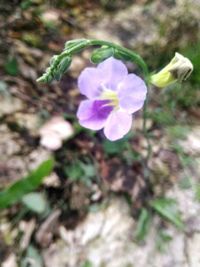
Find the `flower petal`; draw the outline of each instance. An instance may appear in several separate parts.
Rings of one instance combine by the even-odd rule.
[[[123,62],[112,57],[110,57],[98,65],[97,69],[102,71],[101,72],[103,73],[104,81],[103,80],[104,86],[108,89],[113,90],[117,90],[118,83],[128,75],[128,71],[127,68]]]
[[[112,107],[107,105],[110,102],[106,100],[85,100],[80,103],[77,113],[77,116],[79,120],[80,125],[81,125],[86,128],[88,128],[94,130],[99,130],[103,128],[105,124],[107,118],[112,110]]]
[[[81,73],[78,79],[78,86],[80,90],[81,94],[82,94],[89,98],[89,99],[93,99],[97,97],[101,94],[101,86],[103,79],[102,71],[101,71],[96,68],[88,67],[89,68],[85,68]]]
[[[132,116],[126,112],[125,112],[121,110],[119,110],[111,112],[107,120],[105,125],[104,132],[105,135],[109,140],[114,141],[119,139],[126,135],[131,128],[132,122]]]
[[[146,98],[147,88],[144,81],[138,76],[134,74],[129,74],[123,79],[119,85],[118,98],[119,96],[119,103],[120,107],[124,109],[130,113],[133,113],[140,109],[143,105]]]

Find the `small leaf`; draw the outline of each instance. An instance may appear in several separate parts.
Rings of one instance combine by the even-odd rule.
[[[103,141],[103,146],[104,150],[107,154],[112,155],[120,153],[127,147],[127,141],[126,137],[123,139],[118,141],[112,142],[108,140],[105,139],[104,143]]]
[[[17,75],[19,71],[18,70],[18,64],[16,58],[12,57],[10,58],[9,58],[4,67],[5,67],[6,72],[10,75],[15,76]]]
[[[70,180],[75,181],[79,180],[79,178],[80,180],[82,176],[83,178],[84,172],[81,167],[79,163],[80,162],[77,162],[75,163],[70,166],[64,168],[64,170],[67,176],[69,176]]]
[[[161,252],[165,252],[166,248],[166,245],[173,239],[172,236],[171,236],[166,232],[162,229],[161,231],[160,229],[157,233],[156,242],[156,248]]]
[[[195,196],[196,200],[200,202],[200,184],[197,184],[193,187],[195,187]]]
[[[95,176],[96,174],[96,170],[94,165],[92,164],[87,164],[80,162],[80,165],[83,171],[84,171],[84,175],[88,178],[91,178]]]
[[[92,267],[93,266],[91,262],[88,260],[86,260],[84,264],[83,263],[82,267]]]
[[[176,226],[181,229],[183,229],[184,226],[181,218],[180,213],[177,208],[177,204],[175,200],[170,198],[160,198],[154,200],[150,203],[151,207],[160,215],[172,223]]]
[[[188,177],[186,176],[182,178],[179,182],[179,187],[184,190],[188,189],[192,187],[192,180]]]
[[[137,225],[135,236],[137,241],[143,241],[146,236],[150,228],[151,218],[151,217],[148,211],[147,211],[144,207],[141,211]]]
[[[92,53],[91,60],[93,63],[97,64],[110,57],[113,56],[114,52],[114,49],[111,47],[103,47],[98,49],[97,49]]]
[[[50,174],[53,168],[53,159],[48,159],[50,160],[45,161],[35,170],[26,177],[19,180],[14,183],[6,189],[5,190],[0,192],[0,209],[1,209],[5,208],[14,203],[18,201],[26,194],[36,189],[42,182],[44,178]]]
[[[30,193],[26,195],[22,198],[22,200],[23,204],[29,209],[35,212],[40,214],[45,212],[45,211],[47,207],[47,202],[43,194],[39,193]]]
[[[40,256],[39,252],[34,246],[30,245],[27,250],[27,252],[25,258],[22,259],[21,264],[20,266],[23,267],[43,267],[43,263],[41,255]]]
[[[58,57],[58,55],[56,55],[52,56],[52,58],[50,60],[49,64],[51,65],[55,63],[55,61]]]

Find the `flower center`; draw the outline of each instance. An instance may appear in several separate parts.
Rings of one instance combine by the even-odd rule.
[[[118,107],[119,103],[119,100],[116,92],[109,89],[105,89],[105,87],[101,95],[101,99],[104,100],[109,100],[109,103],[106,105],[111,106]]]

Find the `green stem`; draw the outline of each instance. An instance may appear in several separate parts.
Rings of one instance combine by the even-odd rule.
[[[52,80],[54,76],[54,72],[58,67],[60,63],[64,58],[73,56],[73,55],[78,53],[82,50],[91,46],[107,46],[115,49],[123,54],[124,56],[125,61],[127,59],[137,64],[143,72],[146,82],[148,82],[149,78],[149,72],[146,64],[142,58],[139,55],[128,49],[120,46],[121,45],[114,44],[110,42],[102,40],[92,39],[91,40],[83,39],[83,41],[79,43],[76,44],[78,45],[73,45],[67,49],[62,52],[61,54],[56,56],[56,58],[49,68],[47,69],[45,74],[36,81],[41,82],[47,82]]]
[[[88,40],[90,41],[90,45],[100,45],[100,46],[104,45],[117,49],[119,51],[120,51],[128,56],[130,60],[138,64],[138,65],[142,70],[144,74],[146,80],[147,78],[148,80],[149,72],[146,63],[144,61],[139,55],[128,49],[120,46],[120,45],[115,44],[102,40],[98,40],[94,39],[92,40]]]

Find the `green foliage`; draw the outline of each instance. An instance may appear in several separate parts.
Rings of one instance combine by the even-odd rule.
[[[43,42],[41,38],[38,34],[32,33],[27,32],[29,33],[24,33],[22,36],[23,41],[30,45],[34,47],[41,47],[43,44]]]
[[[93,266],[91,262],[88,260],[86,260],[82,266],[83,267],[92,267]]]
[[[192,186],[192,182],[190,178],[186,176],[182,178],[179,182],[179,187],[184,190],[190,189]]]
[[[77,181],[77,180],[81,179],[81,178],[83,175],[84,174],[82,169],[79,163],[77,163],[79,162],[75,163],[67,167],[65,167],[65,172],[68,177],[73,181]]]
[[[122,139],[118,141],[113,142],[106,139],[103,142],[103,147],[105,152],[109,155],[113,155],[121,153],[121,152],[127,148],[128,142],[127,144],[127,139],[125,138],[123,139]]]
[[[170,127],[169,128],[168,126],[167,131],[171,137],[178,139],[184,139],[186,138],[189,131],[189,127],[184,125],[175,125]]]
[[[66,174],[72,182],[73,181],[81,181],[85,183],[86,185],[90,185],[91,183],[91,178],[95,177],[96,175],[96,170],[95,166],[91,163],[84,163],[78,160],[71,165],[64,168]]]
[[[162,229],[163,230],[159,230],[157,234],[156,241],[156,247],[160,252],[164,252],[166,248],[166,245],[172,240],[172,236],[171,236]]]
[[[200,52],[199,54],[200,48],[200,42],[193,44],[188,47],[183,51],[184,55],[190,59],[194,67],[194,69],[190,79],[190,82],[194,85],[198,85],[199,87],[200,81],[200,77],[199,73],[200,67]]]
[[[19,71],[18,69],[18,65],[17,61],[15,57],[9,57],[4,67],[6,71],[9,75],[15,76],[18,75]]]
[[[196,200],[200,202],[200,184],[197,184],[193,187],[195,187],[195,196]]]
[[[60,75],[62,75],[66,72],[69,67],[71,63],[72,59],[71,57],[66,57],[62,59],[58,66],[58,71]]]
[[[147,115],[147,117],[152,119],[155,122],[159,124],[166,125],[171,125],[175,123],[175,119],[172,112],[169,111],[171,110],[168,110],[166,106],[162,105],[164,106],[161,109],[160,107],[155,109],[154,110],[150,112],[148,110]]]
[[[26,255],[21,261],[20,267],[43,267],[43,263],[42,258],[39,252],[34,246],[30,245],[27,250]]]
[[[48,208],[48,204],[46,199],[44,195],[44,194],[39,193],[35,192],[27,194],[22,198],[22,203],[30,210],[39,214],[41,214],[45,212]]]
[[[54,160],[50,159],[46,161],[45,161],[35,170],[26,177],[21,179],[17,181],[0,193],[0,209],[6,208],[7,207],[12,204],[17,202],[18,201],[26,194],[31,192],[37,188],[42,182],[45,177],[50,174],[53,168],[53,161]]]
[[[150,205],[154,210],[156,212],[160,215],[165,219],[166,219],[172,223],[180,229],[183,229],[184,226],[181,218],[180,213],[178,210],[176,201],[174,199],[168,198],[159,198],[152,201],[151,201]]]
[[[199,90],[199,87],[195,84],[196,85],[191,85],[191,83],[187,82],[186,82],[182,84],[175,83],[171,89],[167,91],[163,99],[162,104],[164,106],[169,106],[169,107],[173,105],[174,109],[178,108],[176,107],[187,108],[193,107],[197,105],[200,104],[200,102],[199,98],[197,94]],[[191,77],[191,79],[193,75],[192,73]]]
[[[32,0],[23,0],[20,5],[21,9],[26,10],[33,5]]]
[[[88,40],[86,39],[74,39],[76,40],[71,40],[66,42],[65,45],[64,51],[68,51],[76,49],[80,47],[85,46],[88,44]]]
[[[140,56],[132,51],[118,45],[102,40],[98,40],[92,39],[94,40],[84,39],[76,39],[78,40],[73,40],[66,42],[64,50],[59,55],[53,56],[52,61],[51,59],[50,65],[46,70],[46,71],[41,77],[37,79],[37,82],[47,83],[55,80],[59,80],[70,65],[72,56],[78,53],[82,50],[91,46],[101,46],[101,48],[97,50],[93,53],[92,59],[96,62],[102,61],[103,59],[113,55],[124,60],[128,60],[133,62],[137,64],[142,70],[147,79],[149,75],[148,69],[146,64]],[[62,68],[63,64],[60,63],[64,60],[64,67]],[[65,62],[65,58],[67,59]]]
[[[150,228],[151,220],[151,216],[149,212],[148,213],[147,209],[143,208],[141,211],[137,225],[135,236],[137,241],[141,241],[144,240],[148,233]]]

